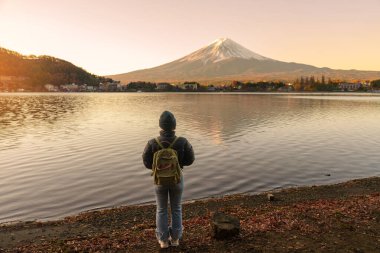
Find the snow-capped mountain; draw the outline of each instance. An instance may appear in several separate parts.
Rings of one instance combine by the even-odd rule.
[[[140,70],[122,74],[109,76],[114,79],[127,83],[133,81],[170,82],[196,81],[206,83],[237,80],[243,81],[250,80],[256,81],[267,80],[275,80],[292,81],[302,76],[309,76],[313,75],[317,77],[322,75],[334,79],[353,80],[380,79],[380,72],[376,71],[340,70],[335,70],[328,68],[320,68],[310,65],[291,62],[284,62],[265,57],[250,50],[227,38],[222,38],[186,56],[172,62],[152,68]]]
[[[232,58],[250,59],[263,60],[272,60],[270,59],[255,53],[249,50],[228,38],[222,38],[215,41],[209,45],[184,57],[178,60],[181,62],[191,62],[201,60],[204,64],[217,62]]]

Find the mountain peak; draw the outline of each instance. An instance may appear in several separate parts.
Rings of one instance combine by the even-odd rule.
[[[220,38],[218,39],[211,43],[211,44],[215,44],[220,45],[224,43],[233,42],[231,39],[227,38]]]
[[[272,60],[270,59],[255,53],[244,47],[232,40],[228,38],[219,38],[207,46],[200,49],[178,60],[181,62],[190,62],[200,60],[202,60],[204,64],[209,63],[213,63],[225,60],[232,58],[251,59],[262,60]]]

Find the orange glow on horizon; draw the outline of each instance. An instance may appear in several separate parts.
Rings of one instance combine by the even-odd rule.
[[[49,55],[67,60],[93,73],[100,75],[123,73],[139,69],[157,66],[180,58],[204,46],[221,37],[228,37],[256,53],[276,60],[301,63],[337,69],[380,70],[378,62],[380,55],[378,48],[380,41],[380,2],[375,0],[351,1],[338,0],[332,1],[322,0],[318,2],[295,0],[290,3],[279,0],[265,1],[238,0],[234,2],[225,0],[187,1],[174,1],[170,0],[152,1],[145,0],[137,1],[109,0],[111,1],[70,0],[62,2],[43,0],[36,0],[28,2],[20,0],[0,0],[0,46],[25,54]]]

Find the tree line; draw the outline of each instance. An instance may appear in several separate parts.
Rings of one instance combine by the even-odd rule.
[[[193,81],[186,81],[182,83],[177,84],[173,84],[162,82],[157,83],[151,82],[138,81],[128,83],[125,87],[125,91],[140,91],[151,92],[159,90],[164,91],[194,91],[193,87],[196,87],[196,91],[211,91],[209,90],[218,91],[274,91],[287,86],[284,82],[246,82],[234,81],[227,85],[215,86],[211,84],[207,85],[203,85],[197,82]]]
[[[320,79],[316,78],[312,75],[313,76],[302,76],[299,78],[297,78],[294,82],[293,86],[295,91],[335,91],[339,89],[339,81],[334,81],[330,78],[329,77],[326,81],[326,77],[323,74]]]

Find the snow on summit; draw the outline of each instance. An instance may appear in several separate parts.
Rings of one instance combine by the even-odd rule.
[[[213,63],[225,60],[231,58],[255,59],[258,60],[272,60],[260,55],[253,52],[240,45],[232,40],[228,38],[222,38],[215,41],[209,45],[198,50],[184,57],[179,60],[181,62],[190,61],[188,62],[194,61],[201,60],[205,63]]]

